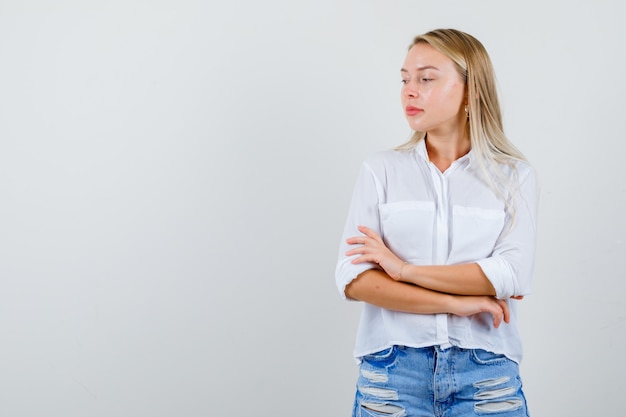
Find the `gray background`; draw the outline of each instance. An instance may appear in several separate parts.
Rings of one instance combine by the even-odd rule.
[[[457,1],[188,1],[73,1],[1,0],[0,11],[0,415],[10,417],[41,416],[349,416],[357,370],[351,356],[360,305],[341,301],[333,282],[337,248],[358,166],[370,153],[402,143],[410,135],[399,104],[399,69],[412,36],[439,27],[456,27],[478,36],[492,55],[501,91],[507,133],[536,166],[542,184],[538,252],[534,291],[522,304],[521,327],[527,352],[521,370],[533,416],[619,415],[622,409],[626,314],[624,310],[626,177],[619,163],[623,159],[626,82],[624,14],[618,1]]]

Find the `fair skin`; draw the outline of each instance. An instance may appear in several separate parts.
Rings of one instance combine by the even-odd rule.
[[[509,308],[506,300],[496,300],[493,286],[477,263],[453,265],[408,265],[388,249],[379,235],[374,231],[365,226],[359,226],[360,235],[347,239],[347,243],[355,246],[347,252],[347,256],[359,255],[352,262],[356,264],[366,262],[378,264],[382,270],[372,268],[362,273],[345,288],[346,295],[350,298],[393,310],[419,314],[448,313],[461,316],[468,316],[484,312],[491,313],[495,327],[509,320]],[[467,100],[465,83],[458,72],[453,61],[427,44],[420,43],[413,46],[408,53],[401,71],[402,83],[401,101],[409,126],[416,131],[427,132],[426,146],[430,162],[443,172],[456,160],[470,151],[470,144],[465,107]]]

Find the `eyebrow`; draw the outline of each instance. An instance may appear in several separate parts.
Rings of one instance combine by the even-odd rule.
[[[428,65],[426,66],[419,67],[415,70],[420,71],[421,71],[429,69],[440,70],[436,67],[431,65]],[[407,69],[403,68],[401,68],[400,72],[409,72]]]

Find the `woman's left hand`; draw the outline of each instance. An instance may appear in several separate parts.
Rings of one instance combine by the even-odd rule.
[[[365,262],[377,263],[390,277],[396,280],[400,279],[402,268],[405,262],[399,258],[386,246],[378,233],[367,227],[363,226],[358,226],[359,231],[363,233],[363,236],[357,236],[346,239],[347,243],[351,245],[362,245],[350,250],[346,252],[346,256],[360,255],[352,261],[353,265]]]

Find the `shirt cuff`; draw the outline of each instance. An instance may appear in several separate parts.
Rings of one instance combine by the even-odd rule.
[[[515,283],[515,276],[510,264],[503,259],[498,257],[491,257],[480,260],[476,262],[480,267],[495,289],[497,299],[505,299],[517,294],[517,289]]]
[[[346,296],[345,291],[346,287],[363,272],[376,267],[374,264],[368,263],[364,263],[356,265],[352,264],[351,261],[354,257],[346,258],[342,261],[338,263],[336,270],[336,285],[343,300],[354,301]]]

